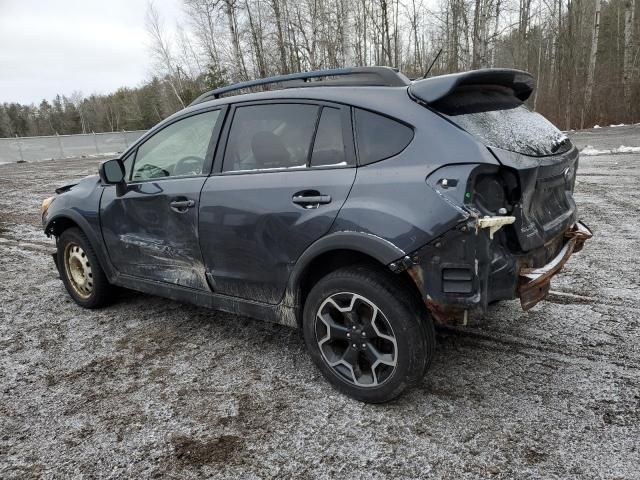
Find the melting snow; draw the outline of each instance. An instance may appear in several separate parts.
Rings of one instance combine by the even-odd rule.
[[[450,116],[449,118],[470,133],[483,139],[487,145],[532,156],[547,155],[566,152],[571,145],[567,136],[540,114],[530,111],[522,105],[516,108],[472,113]]]
[[[596,149],[589,145],[587,145],[580,153],[585,156],[606,155],[625,153],[640,153],[640,147],[621,146],[617,148],[613,149],[601,150]]]

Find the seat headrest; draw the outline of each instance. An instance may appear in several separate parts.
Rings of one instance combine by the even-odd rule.
[[[269,131],[262,131],[257,133],[252,137],[251,144],[253,155],[256,161],[256,168],[269,168],[286,167],[290,166],[290,155],[279,136]]]

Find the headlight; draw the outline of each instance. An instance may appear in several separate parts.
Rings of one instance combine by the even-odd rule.
[[[41,216],[45,216],[44,215],[47,211],[51,203],[55,200],[55,196],[51,196],[43,200],[41,207]]]

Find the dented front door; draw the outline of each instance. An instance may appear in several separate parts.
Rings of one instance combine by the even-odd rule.
[[[128,185],[128,191],[122,196],[116,196],[115,187],[106,187],[101,202],[101,220],[104,239],[111,261],[120,273],[197,289],[207,289],[202,258],[200,253],[197,224],[199,194],[206,177],[176,178]]]

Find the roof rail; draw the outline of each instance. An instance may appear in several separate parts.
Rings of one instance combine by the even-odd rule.
[[[227,93],[253,87],[270,84],[297,81],[286,88],[297,87],[322,86],[406,86],[410,84],[410,80],[396,69],[382,66],[356,67],[329,69],[282,75],[242,82],[223,87],[204,93],[193,101],[190,105],[194,105],[212,98],[216,99]],[[308,82],[312,79],[323,77],[345,77],[340,79]]]

